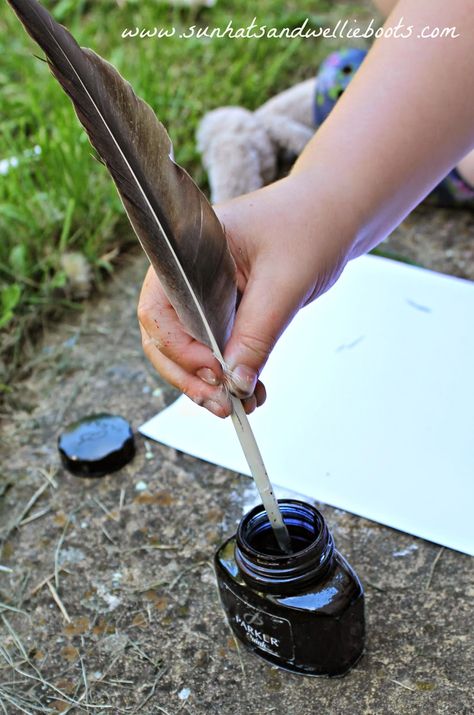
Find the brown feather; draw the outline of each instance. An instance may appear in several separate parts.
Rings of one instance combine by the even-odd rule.
[[[72,100],[78,117],[85,128],[93,145],[112,176],[134,229],[184,327],[196,339],[208,345],[222,363],[222,351],[233,324],[236,301],[235,266],[219,221],[210,204],[186,172],[171,159],[172,147],[167,132],[146,103],[137,97],[132,88],[111,65],[90,50],[81,48],[67,30],[56,22],[36,0],[8,0],[28,32],[45,52],[52,72]],[[291,552],[291,542],[241,401],[232,395],[233,422],[277,539],[283,550]]]
[[[133,227],[183,325],[191,335],[216,351],[217,346],[222,350],[232,326],[236,303],[235,266],[219,221],[208,201],[184,169],[171,160],[172,146],[168,134],[147,103],[137,97],[131,86],[114,67],[90,50],[80,47],[68,31],[62,26],[35,0],[8,0],[27,30],[45,52],[52,72],[72,100],[77,114],[97,152],[111,173]]]

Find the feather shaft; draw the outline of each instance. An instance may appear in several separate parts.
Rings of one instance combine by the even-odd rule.
[[[279,547],[286,553],[292,553],[291,540],[286,526],[281,515],[262,457],[241,401],[237,397],[231,396],[233,409],[232,420],[238,437],[263,504]]]

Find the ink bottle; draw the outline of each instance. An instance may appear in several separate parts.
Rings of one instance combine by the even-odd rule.
[[[281,512],[291,538],[293,553],[285,555],[278,546],[263,505],[257,506],[242,519],[236,533],[219,548],[215,556],[215,566],[220,597],[230,625],[235,635],[244,645],[269,662],[293,672],[315,676],[342,676],[361,658],[364,647],[364,597],[362,585],[354,571],[334,546],[333,538],[321,513],[313,506],[300,500],[278,500]]]

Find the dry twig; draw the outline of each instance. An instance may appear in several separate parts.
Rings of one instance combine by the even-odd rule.
[[[21,527],[27,524],[40,518],[45,515],[51,511],[51,506],[47,506],[46,508],[37,512],[22,520],[18,525],[18,527]]]
[[[43,493],[50,485],[48,482],[45,482],[36,490],[23,509],[20,514],[17,518],[2,537],[5,542],[8,537],[15,528],[19,527],[21,523],[25,518],[31,509],[36,503]]]
[[[30,598],[38,592],[42,588],[55,576],[55,572],[54,571],[46,577],[34,587],[31,591],[29,595],[29,599]],[[65,571],[66,573],[70,573],[65,567],[61,566],[60,568],[59,566],[59,572]]]
[[[444,550],[444,547],[441,547],[438,552],[432,563],[427,583],[425,587],[425,590],[429,590],[434,574],[437,565],[439,561]]]
[[[390,681],[405,689],[410,691],[411,692],[417,692],[415,689],[399,681],[394,679],[390,679]]]
[[[119,521],[117,517],[113,516],[113,514],[104,506],[100,500],[95,497],[92,497],[92,501],[97,504],[102,511],[111,519],[116,522]]]
[[[56,590],[51,581],[47,581],[47,585],[51,593],[53,598],[67,623],[72,622],[67,612],[65,607],[60,598]]]

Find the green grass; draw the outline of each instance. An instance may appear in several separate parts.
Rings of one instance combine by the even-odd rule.
[[[17,156],[19,163],[0,178],[0,325],[3,335],[0,353],[20,345],[23,334],[43,318],[69,306],[66,278],[59,262],[64,251],[79,251],[87,258],[96,280],[111,267],[105,255],[113,248],[122,251],[135,241],[114,188],[105,169],[94,160],[91,148],[66,96],[49,73],[46,64],[33,55],[42,55],[38,47],[28,38],[13,12],[4,2],[0,22],[3,49],[0,60],[0,159]],[[215,7],[198,10],[178,9],[157,0],[61,0],[54,2],[43,2],[73,33],[80,44],[90,47],[114,64],[131,81],[137,93],[149,102],[167,127],[175,145],[176,157],[204,187],[205,179],[196,150],[194,135],[199,120],[206,111],[223,104],[238,104],[254,109],[275,93],[314,73],[320,61],[334,46],[319,40],[262,39],[258,40],[121,39],[122,29],[138,26],[187,28],[190,24],[225,27],[231,17],[235,26],[246,26],[256,14],[259,23],[278,27],[299,25],[307,15],[315,24],[332,23],[339,16],[354,16],[354,3],[344,6],[323,0],[300,0],[292,2],[261,0],[258,5],[248,0],[236,2],[217,0]],[[0,383],[6,383],[16,361],[11,359],[0,377]],[[31,155],[35,146],[41,147],[41,155]]]

